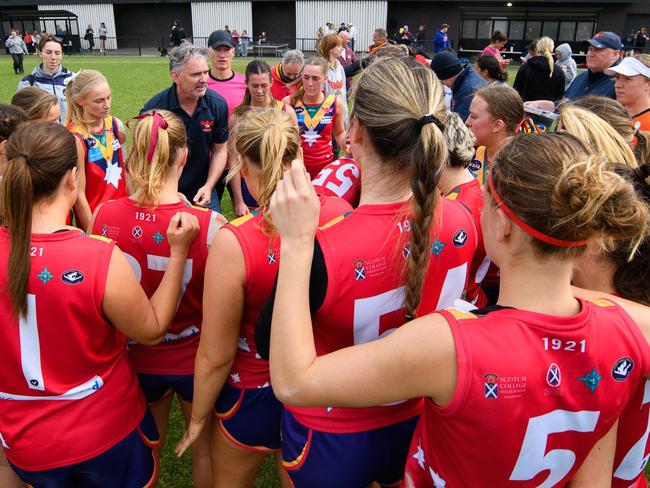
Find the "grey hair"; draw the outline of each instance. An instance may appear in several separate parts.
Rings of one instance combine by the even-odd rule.
[[[187,41],[184,41],[181,45],[174,48],[168,52],[169,62],[169,70],[178,72],[182,70],[188,61],[193,58],[199,58],[207,60],[209,51],[207,47],[199,47],[194,45]]]
[[[446,125],[444,132],[444,136],[448,151],[448,164],[452,167],[468,167],[472,160],[474,152],[475,139],[472,132],[464,123],[460,116],[455,113],[448,113]]]
[[[386,29],[379,27],[380,28],[376,28],[374,32],[378,34],[381,37],[385,39],[387,39],[388,35]]]
[[[284,65],[291,63],[298,63],[302,67],[304,60],[304,55],[302,51],[297,49],[288,50],[284,53],[281,64]]]

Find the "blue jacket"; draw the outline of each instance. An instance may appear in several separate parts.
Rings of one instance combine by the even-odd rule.
[[[17,90],[30,86],[34,86],[55,95],[57,98],[61,113],[60,120],[63,124],[65,122],[67,109],[67,102],[65,94],[65,88],[69,82],[73,79],[74,74],[61,65],[54,74],[48,74],[42,70],[42,65],[37,65],[33,70],[31,74],[24,77],[18,82]]]
[[[565,97],[571,100],[587,96],[601,96],[614,99],[616,98],[614,85],[615,83],[615,78],[607,75],[603,72],[593,73],[588,70],[575,77],[573,81],[565,93]]]
[[[482,87],[487,86],[487,82],[467,63],[452,87],[452,99],[451,110],[459,115],[464,122],[469,116],[470,106],[475,92]]]
[[[436,53],[440,52],[443,48],[451,48],[451,44],[448,39],[448,34],[443,32],[439,30],[434,36],[434,52]]]

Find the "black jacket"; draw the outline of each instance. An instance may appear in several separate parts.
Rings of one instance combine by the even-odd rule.
[[[562,69],[555,64],[551,78],[549,75],[549,67],[547,58],[543,56],[534,56],[521,66],[516,76],[513,87],[518,91],[524,101],[543,100],[555,101],[560,99],[564,96],[565,84],[565,77]]]

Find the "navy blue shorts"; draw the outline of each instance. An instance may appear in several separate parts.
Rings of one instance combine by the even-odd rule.
[[[34,488],[65,488],[76,487],[127,488],[145,488],[152,487],[155,483],[158,472],[158,468],[153,452],[153,448],[158,446],[160,442],[158,433],[152,416],[147,409],[145,416],[138,427],[117,444],[98,456],[74,465],[41,471],[27,471],[12,465],[12,468],[20,478]]]
[[[239,447],[257,452],[270,452],[280,449],[280,426],[283,406],[275,397],[271,387],[244,389],[240,389],[226,383],[215,403],[214,410],[219,426],[226,437],[232,442]]]
[[[283,464],[296,488],[358,488],[365,487],[376,481],[385,485],[397,483],[403,478],[405,464],[411,440],[419,417],[415,417],[393,425],[365,432],[339,434],[322,432],[308,428],[299,423],[289,411],[285,411],[282,418],[282,448]]]
[[[138,379],[142,390],[146,399],[147,403],[152,404],[156,403],[173,392],[177,392],[184,401],[191,402],[193,398],[193,388],[194,374],[182,375],[163,375],[138,373]]]

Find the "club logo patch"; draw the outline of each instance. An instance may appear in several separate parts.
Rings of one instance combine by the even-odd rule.
[[[68,270],[63,273],[61,277],[62,282],[69,285],[76,285],[80,283],[84,280],[84,275],[81,271],[75,270]]]
[[[463,229],[459,229],[454,235],[452,241],[455,247],[459,248],[464,246],[467,241],[468,237],[468,234]]]
[[[270,249],[267,249],[267,258],[268,264],[275,264],[277,261],[276,255],[273,249],[272,248],[268,248]]]
[[[486,381],[484,384],[484,392],[485,398],[490,399],[498,399],[498,386],[497,382],[498,376],[495,374],[485,374],[484,377]]]
[[[583,382],[584,386],[586,386],[590,391],[593,394],[599,385],[599,384],[603,376],[598,374],[595,366],[590,373],[587,373],[583,376],[578,378],[579,381]]]
[[[132,228],[132,234],[134,238],[141,238],[143,232],[141,227],[140,226],[136,226]]]
[[[366,278],[366,271],[364,265],[364,261],[362,260],[357,260],[353,262],[355,274],[355,280],[359,281],[367,279]]]
[[[612,376],[614,380],[620,382],[625,381],[628,377],[634,366],[634,363],[632,359],[628,357],[623,357],[616,361],[616,362],[612,369]]]
[[[480,170],[482,167],[483,163],[480,161],[476,159],[473,159],[470,164],[469,167],[470,171],[476,172]]]
[[[549,386],[554,387],[559,387],[561,383],[561,371],[558,365],[553,362],[549,367],[546,377],[546,381]]]

